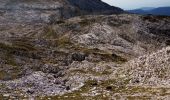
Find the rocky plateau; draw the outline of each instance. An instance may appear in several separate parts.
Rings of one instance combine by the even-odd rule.
[[[117,7],[111,6],[99,0],[0,0],[0,100],[81,100],[170,100],[170,17],[166,16],[140,15],[134,14],[129,14]]]

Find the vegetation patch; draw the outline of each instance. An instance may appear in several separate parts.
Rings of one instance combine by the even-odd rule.
[[[1,52],[3,53],[1,57],[1,58],[5,60],[6,64],[13,65],[13,66],[17,66],[17,63],[15,61],[15,56],[24,56],[32,58],[38,58],[36,55],[36,53],[37,49],[35,48],[33,44],[30,43],[25,41],[15,40],[13,41],[8,42],[10,43],[0,43],[0,49],[2,50]]]
[[[8,52],[17,51],[33,51],[37,49],[33,46],[34,45],[30,43],[25,41],[14,40],[14,41],[9,42],[9,44],[4,43],[0,43],[0,49],[4,50]]]
[[[127,60],[115,54],[112,54],[108,52],[100,50],[96,48],[92,49],[85,48],[81,50],[87,54],[93,54],[97,56],[97,55],[102,57],[100,58],[104,61],[111,61],[115,62],[120,63],[126,62]]]
[[[57,40],[59,47],[69,49],[71,51],[81,52],[87,55],[92,55],[92,54],[96,56],[97,57],[99,57],[103,60],[101,61],[112,62],[120,63],[120,64],[128,61],[126,60],[128,59],[122,58],[123,57],[117,55],[113,53],[113,54],[106,51],[101,50],[97,48],[88,48],[78,45],[76,45],[70,42],[68,38],[64,37],[65,38],[61,37],[61,39]]]
[[[46,38],[56,38],[57,36],[56,32],[55,31],[52,26],[49,26],[45,28],[44,31],[45,35],[43,36]]]
[[[69,36],[65,35],[63,36],[62,36],[55,41],[56,45],[61,48],[66,48],[67,47],[68,48],[73,45],[73,44],[70,39]]]
[[[126,34],[120,34],[120,38],[121,37],[127,41],[131,43],[135,43],[135,40],[131,38],[131,37]]]
[[[83,27],[87,26],[96,22],[96,20],[92,18],[93,19],[84,19],[79,22],[79,24]]]
[[[8,66],[3,66],[6,68],[1,68],[0,73],[0,80],[6,80],[4,81],[16,79],[22,77],[24,74],[23,70],[22,72],[23,69],[22,68],[17,66],[13,66],[7,65]]]
[[[95,71],[91,69],[84,70],[82,69],[75,69],[70,72],[72,73],[77,73],[88,74],[92,74],[93,76],[97,76],[108,75],[112,73],[113,72],[108,71],[107,69],[103,71],[99,72]]]

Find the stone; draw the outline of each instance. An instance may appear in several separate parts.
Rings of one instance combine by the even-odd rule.
[[[27,92],[29,94],[33,94],[34,92],[34,90],[30,89],[28,89]]]
[[[67,91],[70,90],[70,86],[66,86],[66,89]]]
[[[112,90],[112,86],[108,86],[107,85],[106,90],[110,90],[108,91]]]
[[[11,95],[9,94],[3,94],[4,97],[9,97]]]
[[[86,54],[80,53],[73,53],[72,56],[72,60],[75,61],[84,61],[86,56],[84,55]]]

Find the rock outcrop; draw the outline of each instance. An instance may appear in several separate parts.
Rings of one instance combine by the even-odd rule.
[[[131,84],[149,85],[154,86],[168,86],[170,82],[169,70],[170,68],[170,47],[165,47],[167,48],[163,48],[163,49],[148,55],[142,56],[138,58],[128,62],[127,64],[126,62],[125,70],[126,70],[125,72],[127,76],[127,77],[131,78]]]
[[[37,23],[37,22],[41,23],[44,22],[48,23],[63,19],[72,17],[77,16],[88,14],[88,15],[93,14],[110,14],[123,13],[123,10],[119,8],[114,7],[102,2],[103,1],[97,0],[88,0],[90,1],[84,0],[29,0],[31,1],[25,0],[7,0],[5,1],[1,0],[0,3],[0,8],[1,14],[4,16],[0,16],[6,19],[6,21],[17,22],[32,22]]]

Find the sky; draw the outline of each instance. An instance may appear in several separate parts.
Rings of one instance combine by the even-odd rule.
[[[159,7],[170,6],[170,0],[101,0],[105,2],[106,2],[111,5],[119,7],[126,10],[134,9],[144,7]]]

